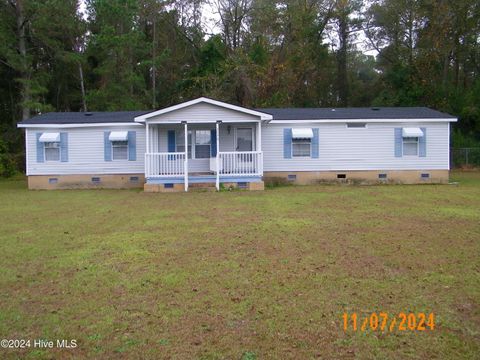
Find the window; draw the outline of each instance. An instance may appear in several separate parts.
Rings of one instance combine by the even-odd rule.
[[[292,156],[295,157],[310,157],[311,155],[311,138],[295,138],[293,139],[292,140]]]
[[[112,159],[115,160],[128,160],[128,141],[112,141]]]
[[[184,152],[185,150],[185,139],[184,132],[182,131],[177,131],[176,134],[176,145],[177,143],[176,150],[178,152]],[[191,159],[192,157],[192,131],[188,129],[188,136],[187,134],[188,140],[188,158]]]
[[[418,155],[418,137],[403,137],[403,155],[410,155],[414,156]]]
[[[188,130],[188,159],[197,159],[210,158],[211,134],[211,130]],[[176,131],[176,152],[185,152],[185,146],[184,131]]]
[[[236,131],[236,151],[242,152],[247,151],[253,151],[253,129],[251,128],[237,128]]]
[[[347,123],[347,128],[366,128],[366,123]]]
[[[60,143],[58,142],[44,142],[45,157],[45,161],[60,161]]]
[[[210,130],[196,130],[195,133],[195,158],[197,159],[206,158],[210,158],[210,153],[211,135]]]

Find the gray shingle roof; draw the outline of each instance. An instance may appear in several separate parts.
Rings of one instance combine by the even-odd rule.
[[[358,108],[350,107],[352,108],[268,108],[256,109],[259,111],[271,114],[275,120],[309,120],[336,119],[340,120],[351,119],[408,119],[417,118],[422,119],[429,118],[456,118],[453,116],[425,107],[380,107],[374,108],[370,107]]]
[[[122,123],[133,122],[135,117],[146,113],[150,111],[117,111],[113,112],[52,112],[38,115],[23,121],[19,124],[29,125],[34,124],[71,124],[94,123]]]
[[[425,107],[381,107],[379,108],[261,108],[255,110],[273,115],[273,120],[320,120],[324,119],[333,120],[358,119],[364,120],[375,119],[408,119],[417,118],[421,119],[450,118],[456,117]],[[114,112],[54,112],[38,115],[21,122],[22,125],[46,124],[72,124],[95,123],[123,123],[133,122],[135,117],[151,111],[116,111]]]

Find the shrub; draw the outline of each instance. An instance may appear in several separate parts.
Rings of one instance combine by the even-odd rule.
[[[14,158],[10,153],[9,155],[7,147],[5,144],[1,139],[0,141],[0,176],[6,177],[10,177],[14,175],[16,171],[16,165],[15,163]]]

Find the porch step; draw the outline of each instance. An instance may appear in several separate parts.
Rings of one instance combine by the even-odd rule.
[[[207,182],[203,182],[205,183],[190,183],[189,186],[189,191],[196,192],[203,192],[216,191],[216,188],[215,183]]]
[[[189,176],[210,176],[215,174],[211,171],[205,171],[203,172],[189,172]]]

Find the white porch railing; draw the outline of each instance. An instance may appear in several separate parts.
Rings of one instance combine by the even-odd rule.
[[[250,151],[248,152],[219,152],[219,176],[263,176],[263,152]],[[178,177],[185,176],[185,152],[174,152],[170,153],[145,153],[145,175],[147,178],[164,177]],[[211,159],[216,163],[216,158]]]
[[[224,175],[235,176],[263,176],[263,152],[249,151],[247,152],[219,152],[219,172],[220,176]]]
[[[150,178],[159,177],[176,177],[183,176],[185,173],[184,167],[185,159],[185,152],[173,152],[171,153],[145,153],[145,176]]]

